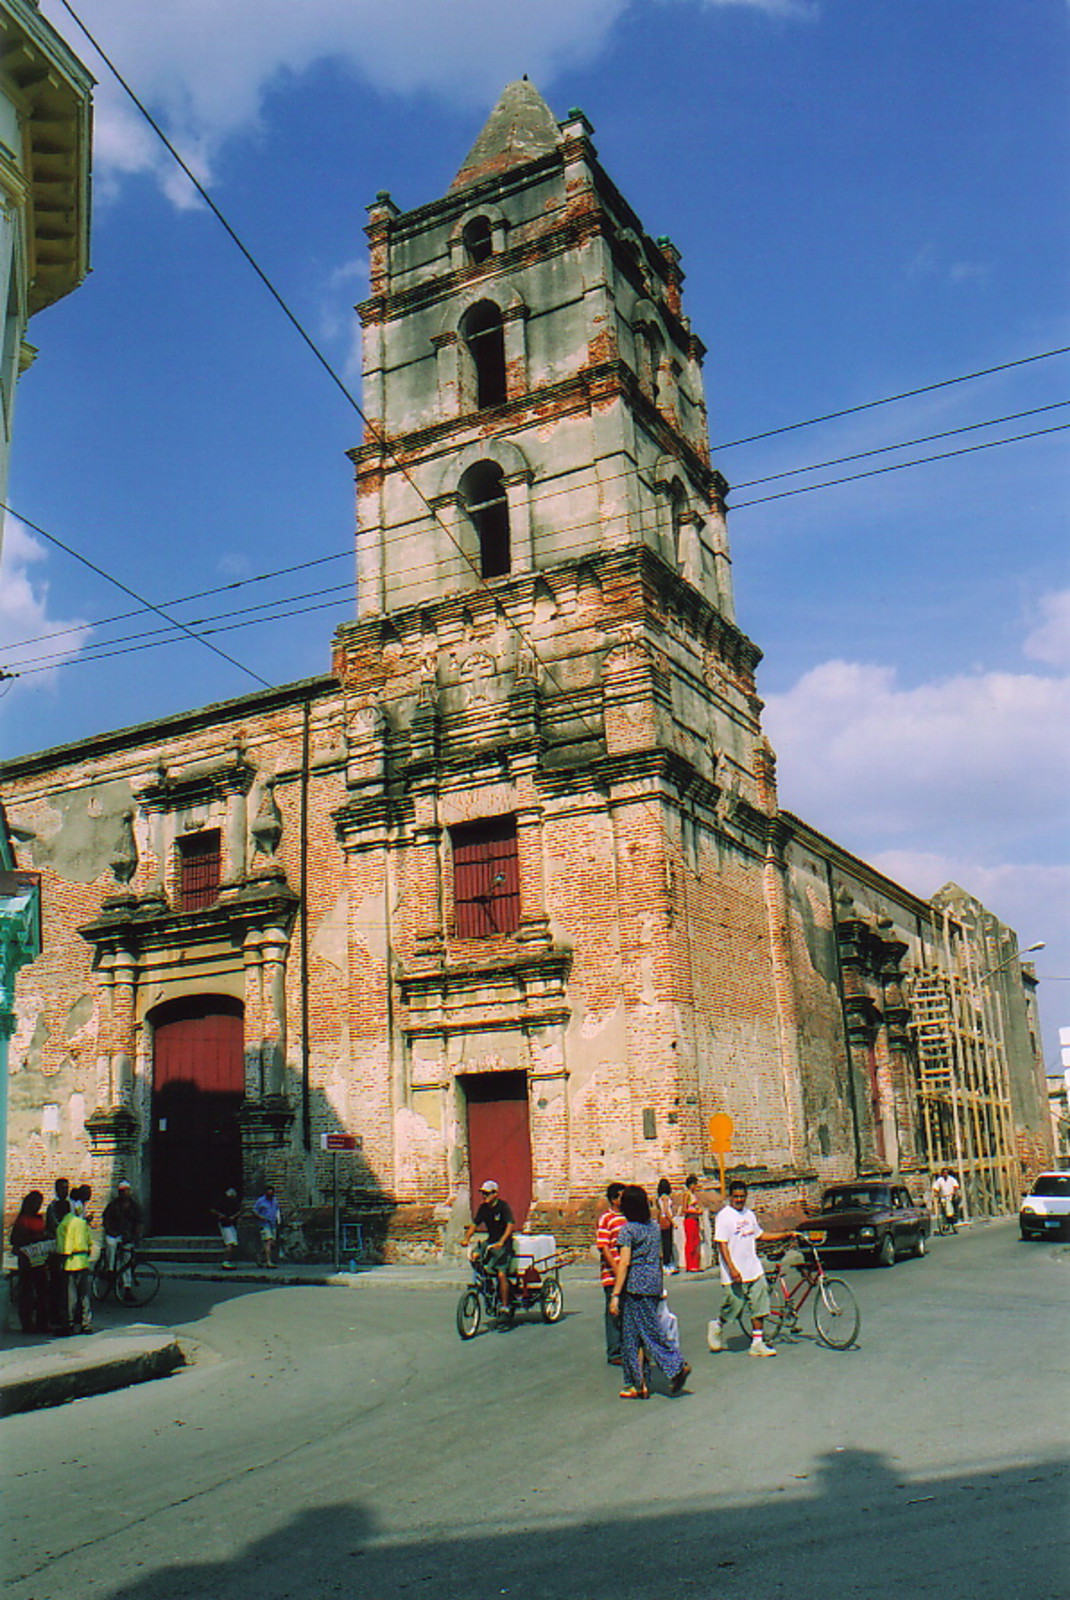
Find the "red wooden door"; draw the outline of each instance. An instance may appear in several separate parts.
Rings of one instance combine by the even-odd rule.
[[[153,1232],[168,1234],[204,1234],[212,1229],[211,1209],[225,1188],[232,1185],[242,1193],[241,1141],[237,1113],[244,1098],[243,1016],[241,1003],[222,996],[193,996],[161,1006],[151,1017],[154,1027],[151,1224]]]
[[[533,1182],[526,1075],[522,1071],[465,1075],[461,1080],[466,1094],[470,1195],[473,1213],[480,1203],[480,1186],[488,1177],[498,1181],[501,1196],[511,1207],[519,1230],[523,1228],[531,1202]]]

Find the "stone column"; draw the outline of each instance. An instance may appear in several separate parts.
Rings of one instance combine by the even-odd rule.
[[[431,341],[436,354],[436,370],[440,419],[445,420],[458,416],[461,409],[461,387],[460,350],[456,329],[450,329],[442,333],[433,336]]]
[[[263,1068],[264,1000],[262,934],[256,929],[246,935],[243,945],[243,956],[245,987],[244,1016],[245,1093],[248,1101],[260,1101],[265,1091]]]
[[[503,330],[507,399],[522,398],[528,391],[525,327],[528,307],[518,303],[506,308],[503,314]]]
[[[550,945],[551,937],[546,903],[541,806],[519,807],[514,815],[516,819],[521,918],[516,937],[518,943]]]
[[[531,520],[530,489],[532,475],[530,471],[523,471],[502,477],[507,500],[510,538],[511,567],[513,571],[534,569],[535,561]]]
[[[265,1095],[285,1094],[285,1068],[287,1040],[286,993],[285,988],[286,964],[289,942],[287,935],[280,929],[268,929],[263,936],[262,950],[263,966],[263,1078]]]
[[[112,1105],[133,1108],[133,1082],[135,1003],[138,964],[135,956],[128,950],[120,949],[115,952],[112,973],[112,1006],[111,1097]]]

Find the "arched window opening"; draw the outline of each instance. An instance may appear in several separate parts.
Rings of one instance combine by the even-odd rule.
[[[503,404],[506,399],[506,374],[504,332],[501,311],[492,301],[480,301],[464,315],[461,327],[461,334],[472,361],[475,373],[476,409],[485,409]]]
[[[461,493],[464,505],[478,538],[480,571],[483,580],[509,574],[511,567],[510,531],[508,505],[501,467],[491,462],[483,462],[471,467],[461,480]]]
[[[468,264],[479,265],[486,261],[493,254],[493,243],[491,223],[487,216],[478,216],[471,219],[465,224],[462,235],[463,244]]]

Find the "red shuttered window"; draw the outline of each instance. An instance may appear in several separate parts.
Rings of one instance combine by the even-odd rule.
[[[217,899],[221,878],[221,836],[219,830],[209,830],[180,837],[177,841],[179,873],[178,889],[179,909],[184,912],[196,910],[211,904]]]
[[[455,931],[458,937],[483,938],[515,931],[520,921],[520,900],[516,826],[513,817],[489,819],[459,826],[451,830],[454,876]]]

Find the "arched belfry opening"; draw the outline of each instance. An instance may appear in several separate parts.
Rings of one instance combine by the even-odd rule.
[[[509,574],[512,564],[509,513],[502,469],[496,462],[484,461],[475,464],[466,471],[460,482],[461,499],[478,541],[478,560],[481,579],[491,579]]]
[[[493,252],[493,236],[490,218],[485,215],[479,215],[472,218],[465,224],[462,235],[462,241],[467,262],[471,265],[480,265],[489,259]]]
[[[504,328],[501,310],[493,301],[483,300],[469,308],[462,319],[460,329],[462,340],[471,361],[475,408],[481,410],[504,404],[507,394]]]

